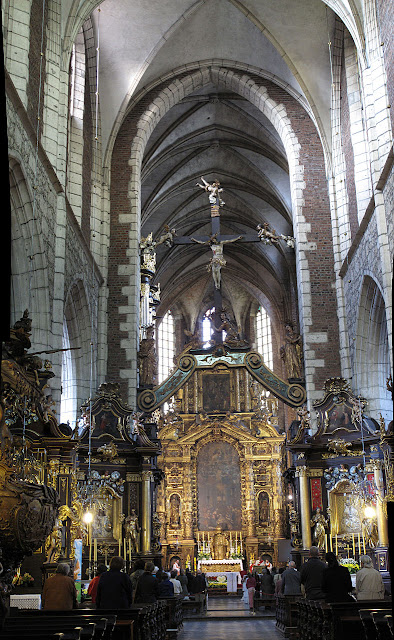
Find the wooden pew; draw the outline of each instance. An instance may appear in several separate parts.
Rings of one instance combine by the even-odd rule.
[[[160,598],[160,600],[166,603],[166,616],[165,620],[166,624],[166,637],[168,640],[173,639],[175,640],[179,631],[182,629],[183,625],[183,596],[177,596],[166,598]]]
[[[388,613],[391,609],[391,600],[352,601],[339,603],[329,603],[304,599],[299,600],[298,635],[299,640],[320,640],[323,638],[326,640],[360,640],[364,635],[364,628],[359,613],[360,609],[376,610],[376,606],[380,609],[386,609]]]
[[[292,640],[298,637],[297,627],[299,611],[299,602],[302,596],[287,596],[280,594],[276,599],[276,626],[280,632],[284,635],[285,638],[289,638]]]
[[[12,629],[16,632],[20,629],[29,629],[29,633],[33,634],[42,630],[46,632],[61,632],[68,633],[76,627],[82,629],[81,638],[91,637],[95,640],[111,640],[116,621],[116,616],[104,617],[96,612],[89,611],[84,614],[79,614],[78,610],[64,611],[49,611],[31,610],[25,611],[16,609],[11,611],[11,616],[5,619],[4,630]]]

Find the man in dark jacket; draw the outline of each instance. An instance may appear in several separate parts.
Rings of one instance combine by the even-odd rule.
[[[281,592],[285,595],[301,595],[301,582],[300,573],[296,570],[294,561],[290,561],[287,569],[283,572],[282,576],[281,587]]]
[[[97,609],[128,609],[132,603],[132,586],[129,576],[121,571],[124,566],[124,560],[120,557],[112,557],[109,570],[101,575],[98,585],[96,600],[96,605]]]
[[[319,559],[319,549],[315,546],[311,546],[309,553],[309,560],[302,566],[300,574],[301,582],[304,585],[306,598],[312,600],[324,600],[325,595],[322,589],[322,585],[323,573],[326,569],[327,565]]]
[[[145,571],[139,578],[135,595],[134,603],[145,603],[156,602],[159,596],[159,590],[158,581],[156,577],[152,573],[155,567],[152,562],[147,562],[145,565]]]

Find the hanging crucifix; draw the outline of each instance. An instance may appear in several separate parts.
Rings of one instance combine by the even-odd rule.
[[[186,236],[172,237],[172,244],[176,245],[196,243],[202,245],[208,245],[212,251],[212,257],[207,265],[207,269],[212,272],[214,284],[214,305],[215,309],[214,322],[214,336],[216,342],[221,342],[221,332],[218,328],[222,321],[221,317],[223,310],[221,286],[222,281],[221,274],[221,269],[226,266],[226,261],[223,254],[223,248],[225,244],[233,243],[238,241],[242,243],[257,242],[263,242],[267,244],[277,243],[281,239],[285,240],[288,245],[294,247],[294,238],[288,236],[276,235],[275,231],[270,229],[266,222],[262,228],[259,224],[257,228],[258,233],[240,235],[236,236],[232,235],[225,235],[220,233],[220,209],[225,204],[222,198],[223,189],[220,185],[220,181],[216,180],[211,184],[201,177],[202,184],[198,183],[196,184],[207,193],[211,207],[211,236],[192,237]]]

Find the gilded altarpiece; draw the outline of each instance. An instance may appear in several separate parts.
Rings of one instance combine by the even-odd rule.
[[[256,401],[256,390],[247,371],[243,368],[220,363],[211,371],[197,370],[178,393],[174,408],[161,419],[159,433],[162,449],[158,464],[164,473],[164,480],[158,489],[157,512],[161,527],[161,539],[164,566],[176,553],[184,563],[197,557],[198,541],[211,544],[211,556],[218,558],[213,550],[214,540],[220,528],[221,544],[218,552],[229,558],[232,550],[239,550],[241,540],[243,555],[248,563],[256,559],[263,549],[277,559],[277,540],[284,537],[283,488],[281,484],[282,446],[284,438],[273,424],[278,421]],[[216,400],[207,399],[216,385],[218,390]],[[227,398],[222,389],[227,388]],[[208,381],[210,374],[213,382]]]

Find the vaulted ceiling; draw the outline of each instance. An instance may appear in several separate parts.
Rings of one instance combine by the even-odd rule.
[[[110,157],[117,132],[125,115],[147,91],[175,73],[213,64],[236,66],[274,82],[297,99],[316,123],[327,159],[330,152],[330,102],[331,82],[329,42],[334,34],[335,15],[330,6],[349,18],[349,26],[357,24],[359,3],[345,0],[164,0],[112,0],[80,2],[65,0],[62,4],[63,30],[70,35],[70,7],[83,6],[87,16],[91,11],[96,36],[99,40],[100,115],[105,164],[110,167]],[[290,189],[287,159],[281,140],[272,125],[256,107],[238,94],[226,93],[213,82],[184,99],[165,115],[150,137],[142,166],[142,236],[152,231],[157,238],[165,223],[176,228],[178,236],[209,232],[209,206],[206,194],[195,185],[201,175],[210,181],[217,177],[222,183],[226,205],[221,211],[223,233],[252,233],[261,222],[267,222],[279,233],[293,235]],[[278,246],[235,243],[225,247],[226,267],[223,271],[223,290],[239,321],[253,300],[263,303],[278,320],[291,316],[295,298],[295,253],[283,243]],[[193,321],[203,301],[213,294],[212,280],[206,269],[210,254],[209,248],[189,245],[172,248],[159,247],[157,277],[162,289],[162,311],[175,304]]]

